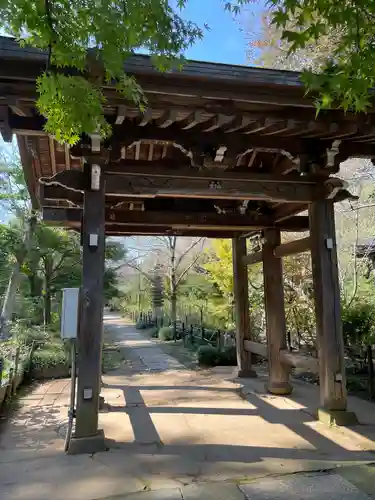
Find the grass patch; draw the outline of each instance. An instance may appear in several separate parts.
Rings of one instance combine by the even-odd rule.
[[[113,370],[118,369],[123,363],[124,359],[121,353],[121,350],[113,347],[107,348],[109,347],[104,347],[102,354],[102,373],[106,373]]]

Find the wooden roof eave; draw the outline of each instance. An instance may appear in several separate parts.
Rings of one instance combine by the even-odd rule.
[[[137,77],[139,82],[146,92],[151,94],[159,92],[171,95],[196,95],[195,87],[199,87],[207,93],[206,97],[216,99],[225,99],[225,92],[234,88],[242,88],[241,92],[227,97],[227,99],[246,100],[251,99],[251,89],[257,88],[270,97],[275,96],[274,92],[267,92],[267,88],[278,87],[278,95],[285,93],[290,96],[290,104],[297,104],[304,107],[308,106],[313,107],[313,103],[304,97],[304,90],[300,80],[300,73],[280,70],[272,70],[225,64],[194,61],[187,61],[182,70],[175,70],[164,73],[159,72],[153,67],[151,57],[144,55],[137,54],[129,57],[125,65],[125,71]],[[19,82],[34,81],[45,69],[47,61],[47,53],[31,47],[20,47],[14,39],[6,37],[0,37],[0,58],[2,62],[0,69],[0,79],[15,79]]]

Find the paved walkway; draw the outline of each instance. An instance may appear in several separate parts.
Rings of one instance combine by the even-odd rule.
[[[105,320],[126,361],[120,368],[104,376],[103,394],[107,405],[106,411],[100,414],[100,423],[108,439],[109,451],[91,456],[65,456],[63,452],[63,435],[69,398],[68,382],[63,380],[41,384],[29,394],[2,433],[0,444],[0,497],[9,500],[96,500],[129,498],[129,500],[178,499],[252,500],[343,499],[366,500],[375,489],[374,468],[362,464],[375,462],[375,444],[371,438],[375,433],[375,427],[368,415],[374,413],[375,405],[355,399],[351,401],[367,419],[368,425],[350,429],[327,429],[310,415],[316,388],[298,383],[293,398],[277,398],[263,392],[264,379],[249,380],[242,389],[229,368],[194,372],[187,369],[162,351],[157,343],[145,338],[119,318],[113,315]]]

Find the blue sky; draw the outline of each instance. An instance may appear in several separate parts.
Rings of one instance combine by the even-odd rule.
[[[252,32],[259,24],[259,20],[261,13],[264,9],[262,1],[256,1],[248,5],[240,16],[234,17],[228,12],[224,10],[224,0],[188,0],[188,5],[183,11],[183,17],[195,22],[202,27],[206,22],[211,29],[205,32],[205,36],[203,40],[197,43],[186,52],[186,58],[212,62],[217,62],[242,65],[249,64],[246,56],[247,36],[241,29],[251,28]]]

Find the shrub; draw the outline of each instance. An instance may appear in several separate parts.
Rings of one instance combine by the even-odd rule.
[[[342,315],[343,333],[346,344],[353,346],[363,344],[369,345],[375,342],[375,309],[373,305],[365,303],[355,302],[348,307],[343,306]]]
[[[20,323],[18,323],[12,327],[11,331],[12,337],[16,339],[19,344],[22,344],[30,347],[34,343],[41,347],[46,344],[50,344],[51,342],[55,342],[58,337],[59,339],[59,333],[55,332],[45,331],[43,327],[39,326],[35,326],[29,327]]]
[[[202,366],[207,366],[211,367],[216,366],[219,364],[220,357],[220,353],[218,349],[214,347],[209,345],[200,346],[197,351],[197,356],[198,364]]]
[[[159,334],[158,328],[154,327],[152,327],[148,332],[149,335],[153,338],[158,338],[158,332]]]
[[[167,326],[169,327],[164,327],[160,328],[158,335],[159,339],[163,341],[169,341],[173,340],[173,327],[171,326]]]
[[[143,330],[141,329],[146,329],[147,325],[143,321],[139,320],[138,320],[135,326],[136,326],[136,329]]]
[[[222,366],[236,366],[237,364],[237,357],[236,348],[235,346],[231,346],[223,349],[219,354],[219,360],[218,364]]]
[[[59,343],[51,344],[42,348],[36,349],[33,353],[31,363],[31,368],[39,369],[52,366],[56,366],[62,364],[68,364],[69,362],[68,357],[63,344]]]

